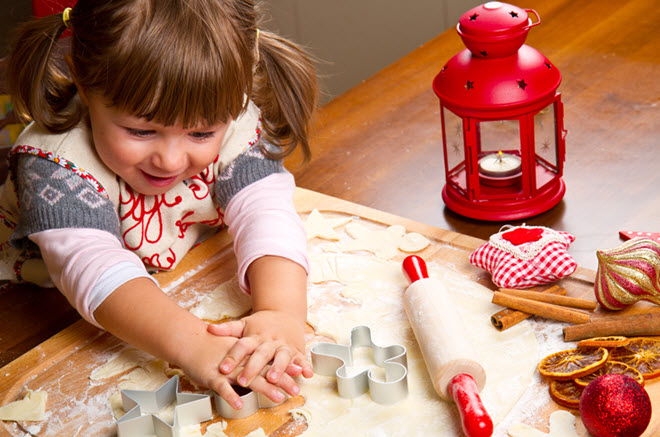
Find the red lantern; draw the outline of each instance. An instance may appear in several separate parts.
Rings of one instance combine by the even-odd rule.
[[[469,10],[459,20],[457,30],[467,48],[451,58],[434,79],[433,88],[440,101],[446,181],[443,191],[443,199],[447,207],[460,215],[481,220],[504,221],[526,218],[546,211],[558,204],[566,190],[562,179],[566,132],[563,126],[563,106],[558,88],[561,80],[560,72],[544,55],[523,43],[531,27],[540,24],[540,18],[535,11],[499,2],[490,2]],[[534,23],[528,13],[533,13],[537,19]]]

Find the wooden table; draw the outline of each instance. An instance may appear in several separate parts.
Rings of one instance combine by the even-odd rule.
[[[660,36],[656,30],[660,12],[652,0],[606,1],[528,0],[518,6],[536,9],[543,22],[530,31],[527,43],[542,52],[560,69],[564,79],[560,88],[565,106],[565,124],[568,131],[565,176],[567,191],[563,201],[552,210],[523,222],[569,231],[578,237],[569,251],[582,267],[596,268],[595,250],[620,245],[618,230],[660,231],[660,176],[658,155],[660,86]],[[444,176],[438,102],[431,88],[431,81],[443,65],[464,46],[452,28],[323,107],[317,125],[312,162],[300,169],[295,155],[288,163],[300,186],[438,227],[485,239],[505,223],[490,223],[463,218],[445,208],[441,198]],[[0,295],[0,366],[4,365],[78,319],[76,313],[56,290],[16,288]]]

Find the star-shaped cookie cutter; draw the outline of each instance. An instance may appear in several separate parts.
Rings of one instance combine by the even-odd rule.
[[[373,401],[382,404],[393,404],[406,397],[408,393],[407,376],[407,351],[403,345],[392,345],[385,347],[378,346],[372,341],[371,330],[366,326],[359,326],[351,329],[351,338],[349,346],[330,343],[318,343],[311,348],[312,365],[316,373],[326,376],[336,376],[338,393],[340,397],[350,399],[359,396],[368,390]],[[353,364],[353,349],[367,347],[371,349],[374,363],[384,369],[385,375],[384,381],[374,377],[371,368],[357,374],[350,374],[348,370]]]
[[[170,437],[179,437],[181,428],[186,426],[198,424],[213,418],[213,412],[209,395],[186,393],[179,393],[179,376],[175,375],[155,391],[126,389],[121,391],[123,407],[126,414],[117,420],[117,437],[141,437],[145,436]],[[176,402],[173,421],[171,425],[155,415],[173,402]]]

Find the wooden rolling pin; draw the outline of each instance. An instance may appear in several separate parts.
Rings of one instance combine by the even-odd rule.
[[[455,402],[460,413],[463,431],[469,437],[490,437],[493,432],[493,423],[482,403],[478,392],[485,386],[486,375],[482,366],[473,359],[476,355],[466,335],[462,321],[443,282],[436,279],[429,278],[425,261],[419,256],[412,255],[403,260],[403,271],[411,283],[404,295],[404,307],[420,348],[435,390],[443,399]]]

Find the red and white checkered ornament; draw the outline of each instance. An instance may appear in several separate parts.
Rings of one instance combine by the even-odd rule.
[[[575,240],[574,236],[566,232],[553,230],[546,227],[529,227],[524,226],[512,227],[491,236],[488,243],[482,245],[471,254],[469,259],[471,263],[490,272],[492,276],[492,280],[499,288],[526,288],[538,285],[554,282],[573,273],[577,267],[577,263],[567,252],[569,245]]]

